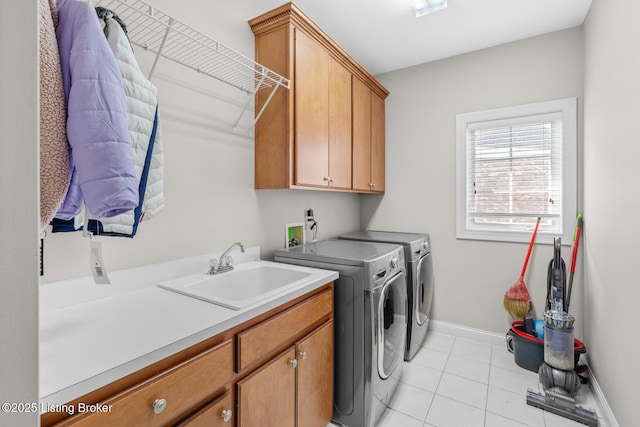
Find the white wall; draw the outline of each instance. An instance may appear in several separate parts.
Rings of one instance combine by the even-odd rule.
[[[503,294],[518,279],[527,250],[526,244],[456,240],[455,233],[456,200],[455,195],[456,114],[568,97],[578,97],[579,129],[582,106],[582,28],[566,30],[376,76],[392,92],[387,100],[386,159],[386,193],[384,197],[362,198],[361,223],[366,228],[430,233],[433,247],[435,283],[433,314],[435,319],[504,334],[510,327],[510,320],[503,307]],[[542,315],[546,293],[546,265],[553,255],[552,245],[540,245],[534,248],[526,279],[538,315]],[[577,275],[571,310],[578,318],[576,335],[581,338],[581,277]],[[564,260],[569,263],[570,253],[568,245],[563,251]]]
[[[0,225],[0,403],[17,403],[38,402],[38,222],[38,127],[38,40],[37,1],[32,0],[27,2],[0,2]],[[0,410],[0,425],[17,427],[38,425],[38,413],[6,413]]]
[[[455,240],[455,113],[465,112],[577,95],[581,118],[583,93],[582,28],[576,28],[378,76],[391,93],[387,103],[387,194],[383,197],[307,191],[253,191],[253,140],[227,131],[236,118],[243,96],[163,60],[154,79],[160,91],[166,157],[166,209],[160,216],[142,227],[137,238],[105,240],[106,267],[116,269],[219,250],[240,239],[249,245],[262,245],[265,258],[282,243],[283,223],[302,220],[302,210],[313,206],[319,223],[319,237],[326,237],[363,227],[393,230],[430,232],[434,248],[436,283],[434,314],[436,319],[502,333],[508,329],[508,319],[501,305],[504,292],[517,278],[527,245]],[[635,161],[640,153],[631,124],[637,119],[640,67],[638,51],[640,5],[632,0],[594,1],[585,26],[584,88],[585,124],[584,162],[585,258],[580,263],[573,302],[578,319],[578,335],[587,343],[591,365],[621,425],[634,425],[633,386],[640,380],[631,360],[638,354],[638,344],[632,334],[639,292],[632,269],[638,236],[633,218],[639,207]],[[37,214],[36,23],[36,1],[0,3],[0,54],[3,58],[0,83],[0,251],[0,401],[35,401],[37,397]],[[245,21],[278,4],[246,0],[220,4],[200,0],[185,4],[168,0],[148,0],[160,8],[253,58],[253,37]],[[46,281],[88,274],[88,243],[76,235],[48,235],[46,242]],[[541,311],[550,246],[535,249],[527,279],[536,307]],[[0,414],[0,425],[37,425],[37,417]],[[151,59],[138,49],[143,68],[149,69]],[[582,283],[587,287],[582,316]],[[19,203],[21,215],[14,215],[13,203]]]
[[[152,80],[159,90],[159,103],[165,153],[165,189],[166,207],[157,218],[141,225],[136,238],[102,238],[106,268],[113,270],[211,252],[222,251],[234,242],[240,241],[249,246],[261,245],[263,258],[271,258],[273,250],[284,246],[284,229],[286,223],[303,221],[304,208],[313,208],[319,225],[318,238],[324,238],[359,229],[359,196],[355,194],[290,190],[254,190],[254,140],[246,132],[252,125],[252,111],[244,115],[237,135],[232,132],[232,125],[239,117],[247,97],[243,92],[161,58]],[[166,0],[148,1],[164,12],[219,41],[250,58],[254,58],[254,37],[246,21],[270,9],[274,6],[253,0],[241,0],[222,4],[203,0],[191,1],[187,8],[183,3]],[[45,247],[45,281],[89,274],[89,242],[78,233],[62,234],[48,234]],[[149,70],[154,58],[139,47],[134,50],[143,70]]]
[[[639,236],[636,216],[640,212],[639,179],[637,163],[640,153],[637,132],[634,128],[640,114],[640,56],[639,52],[640,27],[637,20],[640,15],[640,3],[633,0],[594,0],[584,26],[585,58],[584,151],[584,177],[586,296],[585,303],[587,337],[592,344],[589,350],[590,363],[620,425],[625,426],[638,425],[638,409],[633,402],[640,376],[634,364],[640,348],[632,326],[638,324],[637,317],[640,289],[638,285],[637,262]]]

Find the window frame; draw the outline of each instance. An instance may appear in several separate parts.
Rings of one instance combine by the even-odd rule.
[[[467,202],[467,150],[468,128],[477,123],[491,121],[516,124],[528,116],[537,116],[560,113],[562,122],[562,205],[560,225],[561,232],[545,230],[544,217],[538,232],[537,243],[552,243],[554,237],[561,237],[563,244],[571,244],[577,207],[577,195],[578,189],[577,172],[577,99],[576,97],[474,112],[457,114],[456,119],[456,239],[517,242],[529,242],[533,226],[519,229],[509,225],[496,225],[489,227],[470,227]]]

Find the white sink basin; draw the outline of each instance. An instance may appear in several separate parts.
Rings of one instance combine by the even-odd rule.
[[[249,262],[238,266],[233,270],[213,275],[203,274],[189,276],[160,283],[159,287],[236,310],[242,309],[271,297],[279,295],[302,284],[313,274],[290,265],[266,262]]]

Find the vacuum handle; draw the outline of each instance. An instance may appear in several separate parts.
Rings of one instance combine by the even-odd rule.
[[[559,266],[561,261],[561,238],[559,237],[554,239],[554,261],[556,266]]]
[[[554,257],[550,268],[551,278],[549,287],[551,300],[550,301],[550,309],[556,311],[563,311],[564,305],[566,272],[566,268],[561,257],[561,238],[559,237],[554,239]]]

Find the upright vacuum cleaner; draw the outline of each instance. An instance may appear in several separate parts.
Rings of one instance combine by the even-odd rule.
[[[596,413],[576,405],[575,398],[580,389],[581,384],[580,379],[575,369],[575,362],[573,325],[575,318],[568,313],[568,305],[564,304],[570,298],[566,293],[566,271],[564,262],[561,257],[561,239],[557,237],[554,241],[554,256],[549,265],[547,283],[547,294],[546,309],[544,315],[544,361],[538,372],[540,382],[544,390],[543,396],[528,389],[527,396],[527,404],[593,427],[598,426],[598,418]],[[572,257],[572,274],[575,264],[575,257]]]

